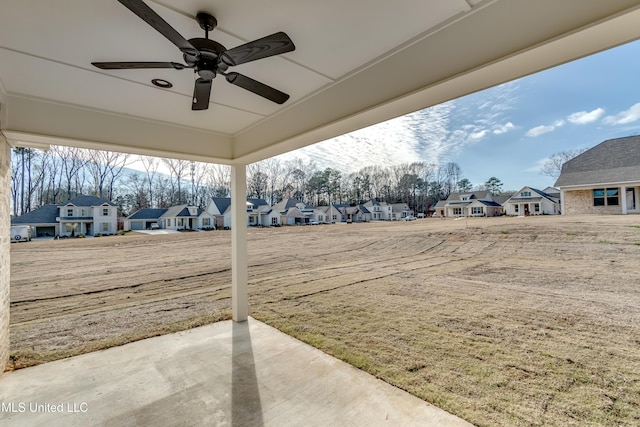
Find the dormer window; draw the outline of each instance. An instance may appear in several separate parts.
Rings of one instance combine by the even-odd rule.
[[[67,215],[68,217],[72,217],[73,215],[73,208],[68,208],[67,211]]]
[[[531,197],[531,192],[529,191],[525,191],[521,192],[521,197]]]
[[[468,200],[468,196],[461,196],[461,200],[463,201],[467,201]]]

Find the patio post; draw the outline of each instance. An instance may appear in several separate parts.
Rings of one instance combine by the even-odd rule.
[[[232,218],[231,222],[232,244],[232,317],[235,322],[243,322],[247,320],[248,316],[248,289],[247,284],[248,280],[247,239],[247,216],[246,193],[246,165],[243,164],[231,165],[231,208]]]
[[[10,156],[10,147],[4,136],[0,132],[0,373],[4,371],[9,359],[9,316],[10,302],[9,298],[10,286],[10,180],[11,173]]]
[[[625,186],[621,186],[620,191],[622,214],[627,214],[627,200],[626,195],[627,187]]]

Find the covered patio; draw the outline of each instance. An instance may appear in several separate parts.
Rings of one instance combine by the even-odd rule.
[[[64,2],[8,0],[3,3],[0,24],[0,365],[5,366],[9,358],[10,222],[10,148],[19,146],[45,149],[52,144],[231,165],[232,174],[232,301],[234,330],[245,325],[249,315],[247,280],[246,165],[471,93],[640,38],[640,0],[613,0],[594,2],[579,0],[404,0],[372,3],[364,1],[307,3],[209,0],[101,1],[68,0]],[[293,51],[238,66],[233,69],[291,96],[284,103],[274,103],[220,76],[214,80],[210,99],[197,101],[202,110],[194,111],[194,76],[182,64],[187,59],[169,35],[162,34],[122,4],[150,6],[152,22],[165,21],[185,39],[202,38],[204,33],[194,18],[198,12],[211,13],[219,25],[205,35],[230,49],[283,30],[296,45]],[[116,61],[171,61],[177,65],[161,69],[98,69],[91,62]],[[4,374],[3,402],[8,391],[31,387],[27,382],[12,390],[8,385],[15,376],[29,377],[29,371]],[[224,406],[223,412],[256,399],[255,395],[230,393],[231,408]],[[173,407],[181,402],[157,400],[155,406],[139,401],[140,408]],[[223,369],[222,375],[229,375],[229,366],[206,365],[203,370]],[[155,87],[153,81],[169,82],[172,87]],[[213,395],[202,389],[202,399],[214,399]],[[377,402],[374,391],[368,397],[373,408]],[[67,381],[54,375],[49,384]],[[103,353],[89,355],[99,364]],[[229,357],[240,362],[242,357],[232,351]],[[265,359],[263,367],[268,370],[273,360]],[[259,327],[250,342],[265,331]],[[229,333],[220,339],[235,342]],[[167,351],[166,358],[177,357],[173,351]],[[88,423],[99,424],[99,415]],[[109,376],[96,381],[109,382]]]

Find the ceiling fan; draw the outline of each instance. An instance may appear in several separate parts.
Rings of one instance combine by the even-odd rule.
[[[117,0],[178,47],[183,54],[185,64],[174,62],[92,62],[93,65],[101,69],[146,69],[169,68],[180,70],[187,68],[193,69],[199,76],[195,81],[192,110],[204,110],[208,109],[213,79],[219,74],[224,76],[227,81],[276,103],[281,104],[288,100],[289,95],[237,72],[227,72],[229,67],[295,50],[295,45],[285,32],[279,32],[247,43],[228,50],[221,44],[208,38],[208,33],[216,27],[217,21],[212,15],[200,11],[195,17],[205,34],[205,38],[195,38],[187,40],[141,0]]]

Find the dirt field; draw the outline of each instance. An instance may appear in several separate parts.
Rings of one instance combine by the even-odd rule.
[[[392,223],[345,224],[249,230],[249,267],[251,315],[478,425],[612,425],[640,426],[640,215],[423,220]],[[17,368],[228,318],[230,314],[230,232],[219,231],[156,236],[138,235],[24,243],[11,245],[11,329],[12,361]]]

